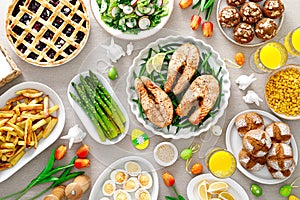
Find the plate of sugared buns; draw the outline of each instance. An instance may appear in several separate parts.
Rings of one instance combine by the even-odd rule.
[[[281,121],[273,115],[265,111],[259,110],[247,110],[237,114],[230,122],[226,131],[226,148],[233,153],[237,161],[237,168],[247,177],[257,182],[265,184],[275,184],[280,183],[288,179],[295,170],[298,160],[298,152],[296,143],[289,125]]]
[[[221,31],[226,38],[232,42],[238,45],[251,47],[260,45],[274,38],[282,26],[284,13],[285,9],[284,4],[281,0],[219,0],[217,7],[217,19],[218,25]]]

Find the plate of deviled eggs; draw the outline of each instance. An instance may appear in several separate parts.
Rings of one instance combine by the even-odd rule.
[[[121,158],[113,163],[104,170],[100,175],[96,181],[90,193],[89,200],[124,200],[122,199],[132,200],[136,199],[137,200],[146,199],[157,200],[159,187],[158,178],[157,174],[154,168],[150,162],[141,157],[135,156],[129,156]]]

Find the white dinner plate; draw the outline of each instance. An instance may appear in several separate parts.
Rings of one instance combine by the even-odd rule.
[[[222,9],[228,6],[229,6],[226,1],[227,0],[219,0],[217,6],[216,13],[216,17],[218,26],[222,33],[228,40],[237,45],[247,47],[253,47],[261,45],[266,43],[270,41],[267,40],[265,41],[256,37],[256,35],[254,35],[254,37],[252,41],[246,44],[241,44],[235,41],[233,34],[233,32],[234,28],[223,28],[219,22],[219,14]],[[284,20],[284,13],[280,18],[276,19],[274,19],[278,27],[278,30],[277,35],[280,30]],[[260,2],[257,2],[260,6],[262,8],[264,1]],[[247,0],[246,2],[248,2]],[[239,11],[239,8],[238,9]]]
[[[15,166],[2,171],[0,171],[0,182],[1,182],[7,179],[16,172],[38,155],[58,139],[63,129],[65,122],[65,109],[63,104],[60,98],[55,91],[46,85],[36,82],[23,82],[12,87],[5,92],[5,93],[0,96],[0,107],[4,106],[7,100],[16,96],[15,92],[19,90],[28,88],[35,89],[42,91],[49,96],[50,106],[56,105],[56,103],[59,107],[58,111],[52,115],[55,116],[59,119],[55,127],[47,138],[40,140],[38,145],[36,149],[32,148],[30,149],[26,149],[26,152],[22,158],[17,162]]]
[[[227,149],[233,153],[236,158],[238,158],[239,153],[242,148],[242,139],[239,135],[236,128],[235,127],[235,121],[236,117],[242,114],[250,112],[255,112],[259,114],[263,117],[265,126],[273,122],[281,122],[278,118],[271,114],[265,111],[259,110],[247,110],[237,114],[230,122],[227,128],[226,133],[226,145]],[[260,183],[265,184],[277,184],[283,182],[288,179],[288,177],[284,179],[274,179],[270,173],[269,172],[266,166],[261,170],[256,172],[252,172],[247,170],[238,162],[237,163],[237,167],[244,175],[253,180]],[[293,149],[294,160],[297,166],[298,160],[298,152],[296,142],[293,136],[292,135],[291,141],[292,151]]]
[[[229,192],[238,200],[249,200],[249,198],[247,194],[243,188],[237,182],[230,178],[223,179],[219,179],[210,174],[203,174],[195,177],[190,181],[187,187],[187,191],[188,199],[191,200],[201,200],[199,195],[198,192],[198,187],[200,182],[204,180],[206,180],[210,183],[217,181],[222,181],[227,183],[229,187],[228,188],[228,192]]]
[[[224,62],[221,58],[219,54],[209,45],[205,43],[201,40],[186,36],[169,36],[169,37],[158,39],[158,40],[147,45],[144,49],[140,51],[139,55],[135,58],[129,70],[129,73],[127,79],[126,91],[128,96],[128,101],[134,114],[139,122],[144,125],[145,128],[151,131],[155,134],[159,135],[165,138],[179,139],[183,138],[186,139],[192,137],[197,136],[204,132],[208,131],[210,127],[216,124],[218,120],[222,117],[227,106],[230,95],[230,86],[229,73],[226,67]],[[212,53],[212,54],[209,60],[209,65],[217,72],[221,66],[222,68],[219,77],[222,76],[223,77],[222,86],[222,94],[220,106],[217,112],[211,117],[204,122],[200,127],[195,130],[191,130],[190,127],[186,128],[181,128],[176,134],[176,127],[172,127],[169,129],[166,127],[162,129],[155,126],[149,120],[145,120],[140,114],[139,108],[136,102],[134,102],[134,99],[138,99],[137,93],[134,89],[134,73],[138,75],[141,69],[140,65],[145,61],[141,60],[147,56],[150,48],[157,50],[159,45],[160,47],[167,46],[178,46],[185,43],[190,43],[194,44],[198,47],[200,55],[203,53]]]
[[[158,198],[159,185],[158,178],[156,171],[151,163],[145,159],[141,157],[135,156],[127,156],[129,157],[125,157],[121,158],[113,163],[104,170],[100,175],[94,184],[89,197],[89,200],[98,200],[102,197],[104,197],[103,193],[102,192],[102,187],[105,181],[110,179],[110,173],[115,169],[124,169],[124,164],[129,161],[133,161],[138,163],[141,167],[143,171],[147,171],[151,175],[153,180],[153,184],[151,188],[149,189],[148,190],[151,195],[151,200],[157,200]]]
[[[116,143],[122,140],[126,135],[128,131],[129,127],[129,118],[127,113],[125,109],[121,103],[111,87],[104,77],[98,73],[94,72],[93,72],[97,77],[98,79],[107,90],[115,101],[126,119],[125,127],[125,131],[115,138],[111,140],[106,139],[104,142],[101,141],[93,124],[89,117],[77,102],[76,103],[70,95],[70,92],[78,96],[77,93],[73,87],[71,83],[73,82],[77,84],[81,83],[80,82],[80,75],[84,75],[82,76],[85,77],[89,75],[89,71],[86,71],[76,75],[70,82],[67,89],[68,97],[69,102],[78,116],[82,123],[85,127],[90,136],[97,142],[106,145],[111,145]]]
[[[122,31],[115,29],[109,26],[101,19],[101,15],[99,9],[99,7],[96,1],[97,0],[89,0],[92,13],[98,24],[110,34],[120,39],[131,40],[140,40],[151,36],[155,34],[165,26],[165,25],[168,21],[173,11],[174,5],[174,0],[168,0],[168,3],[165,5],[168,7],[169,11],[168,15],[161,18],[161,22],[154,27],[148,30],[143,30],[136,34],[123,33]]]

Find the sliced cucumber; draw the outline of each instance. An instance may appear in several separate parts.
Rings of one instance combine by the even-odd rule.
[[[105,12],[107,10],[108,6],[107,2],[104,0],[102,0],[101,3],[100,12],[101,14]]]
[[[117,16],[120,12],[120,11],[119,7],[116,6],[112,8],[111,15],[113,18],[116,18]]]
[[[151,23],[148,17],[146,16],[144,16],[140,18],[138,22],[138,25],[141,30],[145,30],[149,29],[149,28],[151,24]]]
[[[127,20],[126,25],[128,28],[132,28],[136,26],[137,24],[137,23],[136,19],[132,18],[131,18]]]
[[[143,14],[146,15],[147,15],[151,12],[152,8],[153,7],[137,7],[138,11]]]
[[[126,5],[123,7],[123,12],[128,15],[129,13],[130,15],[133,11],[133,7]]]

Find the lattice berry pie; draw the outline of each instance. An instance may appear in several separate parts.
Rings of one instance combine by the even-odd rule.
[[[86,8],[82,0],[13,0],[12,4],[9,7],[6,22],[6,26],[7,36],[15,51],[21,58],[30,63],[35,65],[47,67],[56,66],[64,63],[72,59],[78,54],[85,44],[89,35],[90,23]]]

